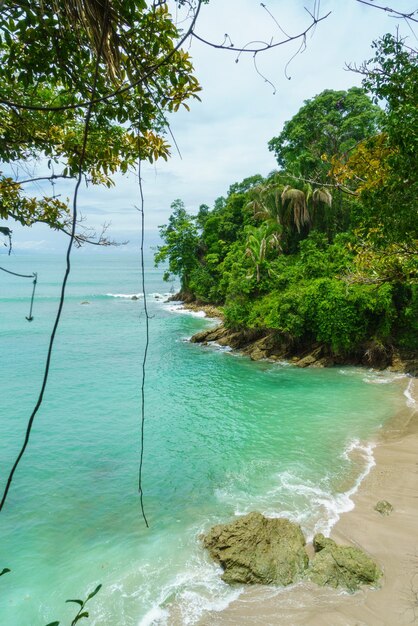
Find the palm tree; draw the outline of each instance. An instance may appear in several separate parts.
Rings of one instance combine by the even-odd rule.
[[[248,209],[252,210],[254,217],[258,218],[269,222],[272,228],[274,224],[280,223],[279,216],[279,200],[281,189],[279,185],[267,183],[258,185],[251,190],[251,200],[247,205]]]
[[[333,220],[333,216],[331,212],[333,199],[329,190],[322,187],[314,190],[312,194],[312,209],[311,213],[313,226],[319,230],[327,233],[328,237],[330,237],[332,229],[331,225]]]
[[[256,274],[256,280],[258,284],[260,281],[260,270],[266,258],[267,250],[275,248],[280,249],[280,240],[277,232],[272,231],[268,224],[263,224],[258,228],[252,228],[249,232],[246,245],[246,254],[253,262]],[[254,271],[253,274],[248,275],[247,278],[252,278],[254,275]]]
[[[289,185],[284,186],[276,182],[272,182],[258,185],[252,189],[251,198],[247,205],[255,217],[267,222],[273,228],[274,224],[279,224],[285,228],[296,229],[299,234],[304,226],[310,227],[314,226],[326,206],[332,208],[332,196],[328,189],[322,187],[312,190],[312,186],[308,184],[302,189],[294,188]]]
[[[293,228],[291,227],[295,226],[299,234],[302,227],[311,223],[311,217],[308,208],[307,196],[304,191],[291,187],[288,185],[284,187],[281,196],[281,219],[283,226]]]

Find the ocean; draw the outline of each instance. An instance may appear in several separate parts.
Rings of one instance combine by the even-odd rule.
[[[146,376],[143,484],[145,509],[150,527],[146,528],[141,513],[138,492],[141,404],[141,369],[145,340],[145,322],[138,255],[127,250],[107,249],[93,253],[75,250],[63,315],[56,339],[44,402],[36,418],[28,450],[17,471],[6,505],[0,516],[0,572],[5,566],[12,571],[0,578],[0,624],[10,626],[44,626],[52,621],[69,624],[79,608],[66,599],[83,599],[100,583],[103,588],[88,604],[89,619],[82,622],[94,626],[160,626],[173,623],[173,607],[177,624],[196,625],[207,610],[220,610],[242,592],[221,582],[219,568],[211,562],[202,547],[198,536],[210,526],[256,509],[269,516],[286,516],[300,523],[309,539],[317,531],[328,533],[341,513],[353,507],[351,497],[374,463],[373,443],[380,428],[406,403],[407,377],[359,368],[301,369],[285,363],[254,362],[227,349],[189,343],[190,336],[215,322],[166,301],[168,292],[177,286],[162,282],[162,270],[153,268],[151,251],[147,251],[146,290],[150,315],[150,340]],[[40,253],[0,255],[0,265],[18,273],[39,273],[32,322],[27,322],[32,282],[0,272],[1,395],[0,400],[0,480],[2,488],[23,440],[26,424],[38,396],[64,268],[64,255]]]

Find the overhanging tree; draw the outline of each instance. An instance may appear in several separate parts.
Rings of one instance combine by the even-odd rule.
[[[112,185],[112,174],[119,170],[125,173],[136,164],[138,157],[152,161],[159,157],[168,158],[169,148],[165,135],[167,126],[166,113],[187,105],[187,99],[197,98],[200,87],[194,75],[190,55],[180,47],[189,32],[183,33],[176,27],[165,3],[155,2],[149,4],[142,0],[129,1],[67,0],[61,3],[53,0],[3,2],[0,20],[0,161],[8,173],[0,174],[0,218],[11,218],[25,225],[43,221],[55,229],[67,230],[69,220],[67,204],[51,196],[29,197],[24,193],[24,182],[17,182],[13,174],[15,165],[23,162],[26,170],[41,156],[47,158],[51,171],[45,178],[73,178],[78,173],[82,148],[86,106],[91,99],[92,79],[97,61],[99,68],[86,148],[84,152],[82,168],[86,181],[96,184]],[[200,7],[199,2],[195,9],[195,18]],[[102,53],[97,57],[100,44]]]

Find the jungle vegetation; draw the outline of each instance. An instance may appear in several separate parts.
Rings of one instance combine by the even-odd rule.
[[[163,242],[156,254],[156,263],[168,262],[165,278],[173,274],[180,278],[182,298],[223,306],[226,326],[234,330],[250,329],[274,332],[296,346],[318,342],[326,345],[334,355],[348,355],[371,346],[376,350],[397,347],[412,351],[418,347],[417,252],[417,197],[418,69],[416,55],[394,36],[388,35],[373,43],[374,57],[355,70],[364,76],[362,88],[354,87],[346,91],[326,90],[309,100],[268,144],[277,158],[278,168],[266,177],[255,175],[231,186],[226,196],[217,199],[212,208],[202,204],[196,215],[189,214],[181,200],[175,200],[169,223],[159,228]]]

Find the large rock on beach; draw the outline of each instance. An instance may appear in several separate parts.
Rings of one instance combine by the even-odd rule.
[[[226,583],[269,584],[288,585],[302,578],[308,564],[308,558],[305,548],[305,539],[301,530],[298,525],[286,519],[269,519],[257,512],[252,512],[230,523],[214,526],[207,534],[202,537],[205,548],[207,548],[213,559],[223,567],[224,571],[222,578]]]
[[[363,585],[375,585],[383,574],[375,562],[360,549],[347,546],[338,546],[333,540],[325,538],[322,534],[318,534],[314,537],[313,544],[316,553],[310,564],[307,574],[307,578],[318,585],[344,588],[352,592],[358,589]]]

